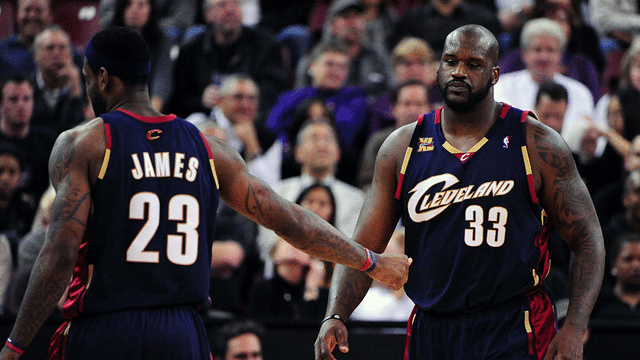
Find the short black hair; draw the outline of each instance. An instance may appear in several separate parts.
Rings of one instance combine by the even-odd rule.
[[[538,105],[543,95],[549,96],[553,101],[568,101],[568,93],[565,87],[557,83],[550,81],[548,81],[541,84],[537,93],[535,103],[536,107]]]
[[[17,84],[21,84],[25,82],[29,83],[29,84],[33,90],[34,86],[29,78],[23,74],[19,72],[13,72],[3,77],[0,81],[0,103],[3,99],[3,90],[7,84],[12,82]]]
[[[0,142],[0,156],[5,155],[9,155],[14,157],[18,162],[20,168],[20,172],[24,170],[24,159],[21,151],[16,146],[11,143],[5,142]]]
[[[150,51],[148,45],[142,37],[137,32],[130,28],[121,26],[110,26],[94,35],[91,40],[91,44],[96,52],[108,58],[125,63],[134,65],[150,61]],[[149,81],[149,74],[130,79],[120,78],[128,86],[143,85],[147,85]],[[92,67],[94,71],[98,71]]]
[[[415,79],[411,79],[403,82],[402,82],[394,87],[391,93],[391,100],[393,105],[397,104],[400,92],[406,87],[411,86],[420,86],[424,88],[428,98],[429,92],[427,85],[423,82],[419,80]]]
[[[265,331],[264,327],[256,321],[251,319],[241,319],[237,320],[232,320],[224,325],[217,334],[214,349],[214,356],[224,358],[228,350],[228,342],[235,337],[245,334],[252,334],[256,335],[262,344]]]

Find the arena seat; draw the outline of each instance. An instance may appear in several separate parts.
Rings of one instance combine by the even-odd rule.
[[[101,30],[99,19],[99,1],[91,1],[86,0],[82,1],[70,1],[58,2],[55,8],[54,22],[60,25],[64,30],[70,34],[73,45],[83,48],[87,45],[92,36],[96,33]]]
[[[0,39],[3,39],[13,33],[15,20],[15,11],[13,1],[7,0],[0,0]]]

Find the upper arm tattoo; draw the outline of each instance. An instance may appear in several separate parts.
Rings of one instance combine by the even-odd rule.
[[[552,172],[542,177],[553,180],[544,182],[541,189],[546,195],[544,204],[547,211],[556,215],[556,226],[561,230],[567,231],[575,237],[583,238],[589,235],[591,226],[590,222],[595,219],[595,214],[589,194],[584,183],[578,173],[571,152],[562,144],[558,142],[541,128],[535,127],[534,137],[539,156],[547,169],[542,169],[543,172]]]

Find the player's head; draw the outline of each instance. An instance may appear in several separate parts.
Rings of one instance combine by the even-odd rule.
[[[479,103],[487,98],[492,91],[493,86],[497,83],[499,75],[499,68],[497,64],[499,53],[499,44],[496,38],[489,30],[482,26],[473,24],[460,27],[450,33],[446,39],[440,64],[437,75],[437,84],[446,106],[457,112],[469,112]]]
[[[215,349],[215,360],[233,360],[237,359],[258,360],[262,360],[262,352],[261,343],[264,332],[264,328],[257,322],[248,319],[233,321],[224,325],[218,334]]]
[[[105,29],[93,36],[86,48],[83,72],[86,82],[87,91],[90,98],[96,115],[106,112],[108,97],[119,98],[133,91],[147,91],[150,68],[150,54],[148,46],[142,37],[135,31],[127,27],[113,26]]]

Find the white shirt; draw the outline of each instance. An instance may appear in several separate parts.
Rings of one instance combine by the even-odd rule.
[[[585,118],[585,115],[593,116],[594,107],[594,100],[592,94],[586,86],[578,81],[557,73],[554,77],[555,82],[565,87],[568,93],[568,104],[562,128],[561,134],[573,152],[578,152],[580,148],[580,142],[583,135],[588,126],[588,122]],[[494,97],[496,101],[503,102],[521,109],[534,111],[535,107],[535,102],[539,86],[531,77],[529,70],[522,70],[514,72],[502,74],[494,88]],[[599,142],[598,148],[605,146]]]
[[[350,317],[351,320],[368,321],[408,321],[414,306],[413,301],[403,292],[400,298],[397,297],[394,291],[386,287],[374,283],[368,291],[362,301],[354,311]]]

